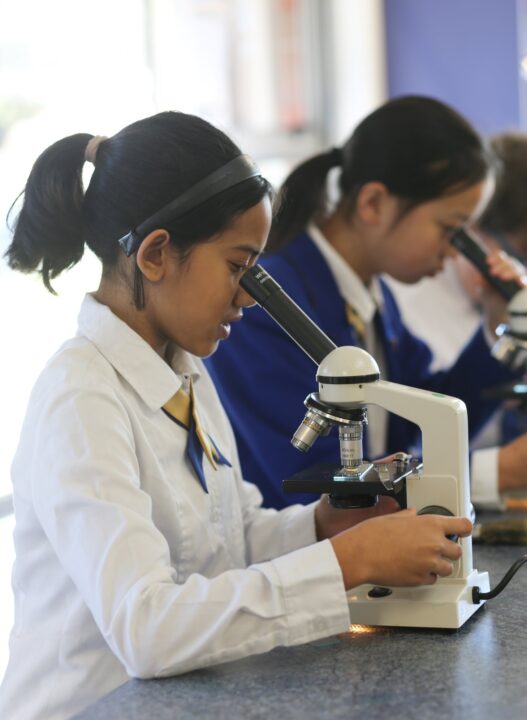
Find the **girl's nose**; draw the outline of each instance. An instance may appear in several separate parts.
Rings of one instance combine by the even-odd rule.
[[[251,307],[255,305],[256,303],[252,296],[247,293],[241,286],[239,286],[235,296],[235,305],[240,308]]]

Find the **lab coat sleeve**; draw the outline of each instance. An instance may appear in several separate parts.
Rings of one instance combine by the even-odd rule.
[[[261,507],[262,496],[256,486],[243,481],[240,491],[243,510],[248,562],[257,562],[274,558],[306,546],[316,542],[316,534],[314,513],[317,502],[305,506],[297,504],[278,511],[273,509]]]
[[[329,541],[309,545],[273,560],[223,572],[212,579],[196,573],[179,583],[177,567],[172,566],[167,541],[152,522],[150,496],[142,490],[131,421],[115,392],[101,384],[87,391],[66,386],[40,402],[42,406],[36,415],[32,456],[28,461],[35,511],[56,555],[90,610],[103,637],[130,675],[143,678],[166,676],[268,650],[279,645],[293,645],[344,631],[349,621],[347,603],[340,569]]]

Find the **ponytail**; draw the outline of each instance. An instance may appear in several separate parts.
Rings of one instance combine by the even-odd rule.
[[[37,270],[42,276],[43,281],[48,290],[56,294],[50,282],[64,270],[73,266],[82,258],[84,250],[83,215],[82,211],[84,196],[82,173],[87,143],[94,136],[87,134],[77,134],[65,138],[55,143],[42,153],[33,166],[25,187],[23,207],[15,221],[13,239],[6,253],[9,267],[27,273]]]
[[[327,176],[330,169],[341,163],[341,150],[334,148],[322,154],[317,155],[299,165],[288,177],[280,189],[275,202],[275,210],[273,224],[268,242],[268,250],[273,251],[285,244],[306,227],[308,222],[326,211],[327,200],[326,185]]]
[[[63,271],[73,266],[82,258],[85,245],[101,260],[103,274],[111,274],[124,256],[119,241],[190,188],[240,155],[242,150],[227,136],[202,118],[170,110],[136,121],[109,138],[84,134],[73,135],[55,143],[38,158],[31,172],[24,193],[24,202],[15,224],[13,240],[6,253],[10,267],[24,272],[39,271],[48,290],[54,292],[50,282]],[[183,214],[164,220],[162,226],[170,235],[172,245],[182,260],[194,246],[206,241],[230,226],[234,219],[260,202],[271,191],[268,182],[258,174],[233,185],[203,201],[199,206]],[[144,297],[140,285],[141,273],[135,269],[133,285],[133,302],[138,309],[144,308]],[[95,169],[85,191],[81,180],[84,161],[95,162]]]

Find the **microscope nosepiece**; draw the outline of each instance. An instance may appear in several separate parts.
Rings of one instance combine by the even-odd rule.
[[[500,324],[496,330],[496,334],[498,339],[492,348],[491,353],[498,361],[506,365],[514,370],[526,368],[527,362],[527,335],[521,335],[512,331],[509,326],[505,324]]]

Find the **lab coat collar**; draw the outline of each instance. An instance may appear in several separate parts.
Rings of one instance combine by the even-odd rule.
[[[151,410],[159,409],[178,391],[186,378],[191,377],[194,382],[199,380],[200,374],[196,359],[188,353],[174,346],[170,348],[168,362],[162,359],[146,341],[113,313],[109,307],[98,302],[92,295],[88,294],[84,299],[79,312],[77,335],[85,337],[95,345],[99,351],[115,369],[133,388]]]

